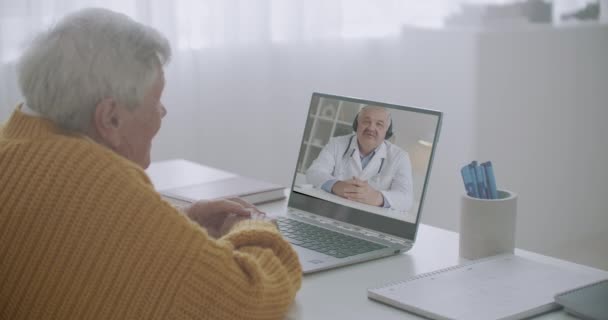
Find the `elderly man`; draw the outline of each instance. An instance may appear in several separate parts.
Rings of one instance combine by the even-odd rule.
[[[164,84],[163,65],[170,57],[168,41],[154,30],[117,13],[102,9],[86,9],[68,16],[49,31],[40,35],[21,57],[18,68],[20,86],[26,102],[18,106],[0,133],[0,318],[13,319],[55,318],[60,319],[266,319],[283,318],[301,284],[301,270],[297,256],[272,223],[263,219],[248,219],[254,207],[238,199],[199,202],[187,209],[185,215],[161,199],[143,170],[149,165],[151,142],[167,112],[161,101]]]
[[[366,106],[359,112],[353,123],[354,134],[332,138],[306,172],[307,181],[326,191],[351,200],[375,206],[394,209],[400,211],[408,211],[413,202],[411,164],[407,153],[387,140],[392,134],[392,120],[389,112],[385,108],[376,106]]]

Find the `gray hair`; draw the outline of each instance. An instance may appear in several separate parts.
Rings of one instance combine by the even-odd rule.
[[[387,115],[387,120],[389,124],[392,124],[392,117],[391,113],[388,108],[380,106],[375,105],[371,105],[367,104],[369,105],[364,105],[359,111],[357,115],[357,116],[365,110],[368,109],[374,109],[372,108],[380,109],[384,110]]]
[[[29,107],[64,128],[83,132],[88,130],[96,106],[102,99],[110,97],[132,110],[141,104],[144,96],[158,75],[159,67],[167,63],[172,53],[167,39],[157,31],[133,20],[125,15],[105,9],[92,8],[78,11],[69,15],[49,30],[39,35],[21,57],[18,64],[19,85]]]

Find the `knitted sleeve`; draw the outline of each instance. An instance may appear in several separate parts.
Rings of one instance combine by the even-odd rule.
[[[172,225],[175,237],[183,240],[175,240],[175,252],[184,252],[180,268],[176,268],[174,278],[178,283],[172,305],[166,318],[179,319],[280,319],[285,316],[301,284],[302,271],[297,255],[290,245],[279,233],[275,226],[269,222],[250,220],[243,221],[234,226],[230,232],[221,239],[211,239],[203,229],[180,214],[180,218],[166,224]],[[170,206],[161,200],[161,207]],[[184,244],[188,248],[182,251]]]
[[[284,317],[301,283],[301,269],[296,255],[290,245],[279,235],[274,226],[261,221],[245,221],[236,226],[228,235],[217,241],[211,240],[189,259],[190,268],[183,278],[182,287],[176,299],[175,318],[190,319],[204,318],[209,319],[280,319]]]

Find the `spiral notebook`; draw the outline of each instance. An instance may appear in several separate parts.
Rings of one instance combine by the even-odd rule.
[[[563,306],[565,311],[583,320],[608,320],[608,279],[561,293],[555,296],[555,302]]]
[[[608,272],[589,268],[575,268],[536,261],[513,254],[506,254],[478,260],[468,263],[419,275],[409,279],[380,287],[368,289],[368,298],[414,313],[433,319],[521,319],[559,308],[559,305],[554,302],[554,296],[558,293],[608,278]]]

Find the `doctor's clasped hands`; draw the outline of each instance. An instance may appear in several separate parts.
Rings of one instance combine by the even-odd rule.
[[[332,188],[332,193],[333,193],[347,199],[375,206],[384,206],[384,198],[381,192],[378,191],[368,184],[368,182],[357,178],[356,176],[351,179],[343,181],[337,181]]]

